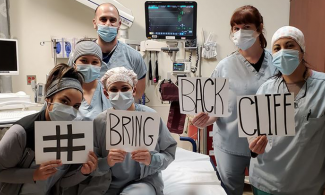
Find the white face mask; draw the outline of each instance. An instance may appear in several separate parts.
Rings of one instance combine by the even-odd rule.
[[[50,104],[54,105],[51,111],[48,110],[51,121],[70,121],[74,120],[77,116],[77,114],[78,110],[77,110],[71,106],[65,105],[58,102],[53,102],[55,103],[47,103],[47,110]]]
[[[242,50],[246,50],[252,46],[255,43],[256,39],[259,35],[256,31],[252,30],[245,30],[241,29],[234,33],[234,34],[232,39],[235,45]]]
[[[131,106],[134,102],[134,99],[132,91],[127,91],[125,92],[109,92],[109,99],[111,103],[114,108],[114,109],[119,110],[126,110],[131,107]]]

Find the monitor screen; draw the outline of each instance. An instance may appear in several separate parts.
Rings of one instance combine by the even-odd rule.
[[[184,2],[176,1],[162,1],[164,2],[156,1],[147,1],[145,4],[146,26],[146,34],[147,38],[152,39],[196,39],[197,15],[197,3],[193,1],[182,1]]]
[[[0,39],[0,52],[1,56],[4,56],[1,58],[0,67],[0,75],[16,75],[19,73],[18,58],[18,47],[17,40],[9,39]]]

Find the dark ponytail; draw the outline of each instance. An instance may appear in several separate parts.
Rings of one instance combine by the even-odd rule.
[[[51,70],[51,71],[48,77],[45,87],[45,91],[47,91],[49,87],[52,82],[58,79],[60,80],[63,78],[73,78],[78,80],[81,84],[82,85],[84,81],[84,79],[83,75],[72,66],[62,63],[61,63],[57,65]]]

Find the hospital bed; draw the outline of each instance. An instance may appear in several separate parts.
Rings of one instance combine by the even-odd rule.
[[[176,153],[176,157],[174,161],[168,166],[166,170],[162,171],[162,175],[165,187],[164,188],[164,194],[167,195],[226,195],[225,191],[221,185],[221,183],[218,178],[215,170],[211,163],[210,158],[208,155],[201,154],[189,151],[181,148],[177,148]]]

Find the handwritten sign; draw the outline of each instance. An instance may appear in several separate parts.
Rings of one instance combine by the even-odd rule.
[[[159,133],[160,117],[157,113],[153,113],[132,111],[112,110],[108,110],[107,113],[106,143],[106,150],[115,149],[119,149],[123,150],[127,152],[131,152],[136,150],[145,149],[152,151],[155,149],[157,142]]]
[[[179,77],[178,80],[180,109],[182,114],[197,114],[201,112],[207,113],[211,116],[221,117],[229,115],[228,110],[228,98],[229,84],[228,80],[223,78],[219,78],[183,77]]]
[[[293,93],[287,93],[283,94],[269,94],[261,95],[239,96],[237,98],[237,111],[238,121],[239,137],[246,137],[263,135],[272,136],[291,136],[295,135],[294,107],[294,97]]]
[[[83,163],[87,162],[88,158],[89,151],[93,151],[93,122],[89,121],[35,121],[35,154],[36,164],[40,164],[52,160],[61,159],[63,164],[76,164]]]

